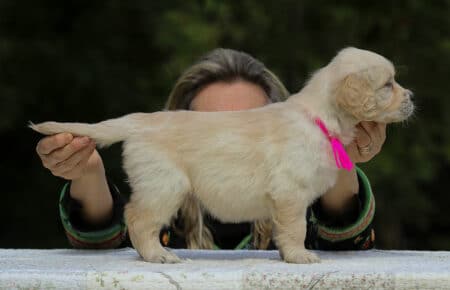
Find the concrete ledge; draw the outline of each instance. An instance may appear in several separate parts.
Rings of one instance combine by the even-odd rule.
[[[305,265],[288,264],[281,261],[277,251],[232,251],[174,250],[177,255],[184,259],[182,264],[151,264],[142,261],[134,249],[128,248],[113,250],[85,250],[63,249],[48,250],[0,249],[0,289],[304,289],[450,289],[450,252],[388,251],[376,250],[357,252],[330,252],[316,251],[323,261],[319,264]]]

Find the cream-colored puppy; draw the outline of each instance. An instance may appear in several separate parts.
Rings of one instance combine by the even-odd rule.
[[[316,72],[301,92],[291,96],[287,101],[245,111],[217,112],[176,111],[147,113],[136,113],[94,124],[45,122],[37,125],[31,124],[32,129],[47,135],[63,132],[93,138],[100,147],[124,140],[123,161],[133,191],[130,200],[125,209],[125,217],[133,245],[145,261],[167,263],[179,262],[179,258],[162,247],[159,240],[160,229],[174,217],[186,197],[193,196],[213,215],[224,222],[240,222],[271,218],[274,224],[274,239],[284,260],[293,263],[307,263],[320,261],[318,257],[304,248],[307,207],[335,183],[338,169],[333,154],[330,140],[313,120],[320,118],[332,136],[339,138],[345,144],[351,143],[355,125],[361,121],[394,122],[404,120],[414,112],[410,91],[404,89],[394,81],[394,66],[383,57],[372,52],[353,48],[343,50],[325,67]]]

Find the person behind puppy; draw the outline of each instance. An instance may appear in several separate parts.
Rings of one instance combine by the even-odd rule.
[[[75,137],[68,133],[62,133],[42,138],[37,145],[36,150],[44,165],[53,175],[61,177],[69,181],[62,189],[59,203],[61,219],[69,242],[76,248],[113,248],[121,246],[130,246],[123,214],[125,200],[115,185],[108,181],[101,157],[95,148],[95,143],[87,137]],[[173,89],[166,104],[167,110],[221,111],[250,109],[285,100],[290,94],[276,76],[261,63],[246,53],[228,49],[216,49],[206,55],[182,74]],[[308,249],[335,250],[359,250],[373,248],[375,239],[372,224],[375,208],[374,198],[367,177],[357,168],[350,172],[343,170],[339,172],[336,184],[311,206],[308,211],[308,229],[305,244]],[[270,222],[262,220],[253,223],[223,224],[203,211],[200,205],[194,198],[187,198],[169,227],[161,231],[161,241],[164,246],[179,248],[271,249],[275,247],[271,242],[272,226]],[[358,125],[355,141],[346,148],[353,162],[358,163],[367,162],[378,154],[384,142],[386,126],[375,122],[363,122]]]

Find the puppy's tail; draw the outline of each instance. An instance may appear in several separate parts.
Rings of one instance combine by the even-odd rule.
[[[139,127],[137,123],[140,118],[136,118],[136,114],[132,114],[117,118],[108,120],[94,124],[80,123],[45,122],[37,124],[30,122],[28,127],[44,135],[50,135],[67,132],[77,136],[86,136],[92,138],[100,148],[105,147],[124,140],[135,132],[136,132]]]

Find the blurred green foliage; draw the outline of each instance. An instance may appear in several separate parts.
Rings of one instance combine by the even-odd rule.
[[[326,64],[342,47],[351,46],[373,50],[392,60],[397,67],[398,81],[415,92],[417,108],[416,116],[406,124],[393,125],[388,128],[388,138],[381,154],[370,162],[361,166],[370,177],[377,200],[376,227],[378,248],[450,250],[449,177],[450,163],[450,99],[447,95],[450,90],[450,0],[374,1],[316,1],[264,0],[223,1],[217,0],[188,1],[100,0],[96,1],[78,0],[0,0],[0,140],[2,156],[0,165],[4,204],[1,213],[0,247],[52,248],[68,246],[58,220],[57,201],[62,182],[42,167],[34,149],[40,137],[25,127],[28,120],[39,121],[49,120],[93,122],[137,111],[155,111],[161,109],[172,86],[180,73],[201,55],[216,47],[226,47],[246,51],[262,61],[279,76],[292,92],[299,90],[312,71]],[[128,192],[127,186],[120,183],[126,178],[120,168],[120,145],[102,152],[110,178],[121,185],[123,191]]]

